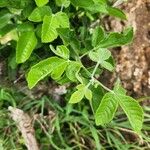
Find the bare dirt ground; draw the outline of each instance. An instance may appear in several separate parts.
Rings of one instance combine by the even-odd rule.
[[[124,87],[129,91],[129,93],[135,96],[146,96],[150,95],[150,0],[130,0],[125,4],[121,6],[124,10],[128,16],[128,20],[123,22],[115,19],[110,20],[110,26],[113,30],[117,31],[121,31],[124,27],[125,26],[133,26],[135,33],[133,43],[128,46],[125,46],[121,48],[114,50],[113,49],[114,56],[116,60],[117,63],[116,72],[113,76],[112,80],[117,77],[119,77],[120,78],[122,82]]]

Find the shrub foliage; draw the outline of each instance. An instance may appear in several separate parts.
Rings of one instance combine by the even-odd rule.
[[[74,104],[83,100],[89,102],[95,118],[96,125],[104,125],[110,122],[113,118],[118,107],[121,107],[127,116],[133,129],[134,130],[139,133],[142,127],[143,117],[143,112],[141,107],[136,100],[131,97],[126,95],[126,91],[117,79],[113,89],[109,89],[98,80],[104,70],[112,72],[114,71],[115,65],[111,52],[109,48],[121,46],[130,43],[133,38],[133,28],[126,28],[122,33],[112,32],[106,32],[101,22],[104,16],[109,15],[121,19],[127,19],[125,14],[119,9],[111,6],[110,1],[104,0],[51,0],[53,1],[45,0],[1,0],[0,3],[0,30],[1,42],[1,46],[11,47],[13,50],[11,60],[16,60],[10,67],[14,68],[17,66],[28,66],[26,77],[27,82],[30,89],[37,85],[39,82],[47,77],[62,85],[68,83],[76,86],[68,102]],[[95,20],[101,20],[95,27],[91,27]],[[7,36],[9,39],[5,40]]]

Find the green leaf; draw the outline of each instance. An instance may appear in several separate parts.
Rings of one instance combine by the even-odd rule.
[[[71,3],[76,7],[88,7],[94,5],[94,2],[91,0],[71,0]]]
[[[60,55],[61,57],[65,59],[69,59],[69,57],[70,53],[68,48],[66,46],[62,45],[61,46],[57,46],[56,52],[57,51]]]
[[[114,70],[114,66],[108,62],[107,61],[103,61],[101,64],[101,66],[110,71],[113,71]]]
[[[79,73],[78,71],[75,75],[78,81],[83,84],[83,79],[85,78],[81,78],[83,77],[79,75]]]
[[[95,62],[98,62],[101,66],[110,71],[113,71],[114,69],[114,65],[113,65],[109,62],[105,60],[108,60],[111,56],[111,52],[109,50],[102,48],[99,49],[95,52],[91,51],[89,54],[90,59]]]
[[[69,103],[73,103],[71,104],[76,103],[77,103],[81,101],[84,97],[84,92],[81,90],[79,90],[75,92],[71,95],[71,99],[70,97]]]
[[[55,14],[56,19],[58,22],[60,27],[67,28],[69,28],[70,24],[69,23],[69,19],[66,13],[62,12],[59,12]]]
[[[117,8],[112,7],[108,7],[107,9],[110,16],[111,15],[117,17],[124,20],[127,19],[125,13],[121,10]]]
[[[111,56],[111,52],[110,51],[106,49],[101,48],[99,49],[98,50],[99,58],[100,62],[102,60],[106,60]]]
[[[28,31],[26,32],[22,32],[20,37],[19,38],[18,43],[17,41],[16,56],[16,62],[18,63],[22,63],[26,61],[30,56],[32,52],[36,46],[37,45],[37,41],[34,31]]]
[[[45,16],[43,20],[42,29],[42,42],[45,43],[51,42],[56,39],[58,35],[56,29],[58,26],[59,28],[59,23],[55,17],[55,15],[50,15],[52,16]]]
[[[101,13],[108,14],[107,6],[108,7],[106,4],[102,3],[95,3],[95,4],[87,7],[84,9],[88,9],[87,10],[92,12],[93,13]]]
[[[52,45],[50,45],[50,48],[53,52],[54,53],[59,56],[65,59],[69,59],[69,55],[70,55],[69,49],[65,46],[64,45],[58,46],[57,45],[56,51]]]
[[[70,0],[54,0],[56,1],[56,5],[62,7],[60,6],[64,6],[66,9],[70,4]]]
[[[7,10],[1,10],[0,13],[0,29],[6,26],[10,20],[13,16],[14,15],[10,14]]]
[[[43,21],[43,19],[45,15],[50,16],[52,15],[52,12],[50,7],[48,6],[44,6],[42,7],[38,7],[34,9],[28,18],[29,20],[35,22],[39,22]]]
[[[21,11],[22,18],[23,17],[25,19],[27,19],[30,15],[34,9],[35,8],[34,1],[29,1],[32,3],[28,5]]]
[[[104,31],[102,27],[96,27],[94,30],[93,34],[92,35],[92,46],[94,47],[98,46],[101,40],[103,40],[103,39],[105,35]]]
[[[84,84],[80,84],[76,86],[76,89],[80,90],[84,90],[86,86]]]
[[[37,37],[40,38],[41,38],[42,26],[42,24],[38,24],[35,31]]]
[[[115,83],[113,91],[118,94],[125,95],[126,95],[126,91],[127,92],[121,85],[121,82],[118,78],[117,81]]]
[[[128,44],[132,41],[133,37],[133,28],[129,28],[127,29],[122,33],[113,32],[108,35],[104,40],[100,42],[99,46],[103,48],[108,48],[121,46],[127,44]]]
[[[66,28],[64,27],[69,27],[69,20],[68,16],[64,13],[63,12],[59,12],[54,15],[53,13],[51,16],[45,16],[43,20],[42,31],[42,42],[45,43],[51,42],[57,38],[58,34],[57,35],[57,31],[56,29],[60,27]]]
[[[109,15],[117,17],[121,19],[126,19],[126,15],[120,10],[118,8],[110,7],[107,3],[106,1],[102,0],[85,0],[87,1],[83,0],[82,1],[80,0],[71,0],[72,5],[76,6],[74,7],[79,7],[84,8],[84,9],[92,12],[93,13],[102,13],[109,14]]]
[[[9,3],[5,0],[1,0],[0,3],[0,7],[6,7],[8,4]]]
[[[52,71],[51,76],[54,80],[59,80],[63,74],[68,64],[68,62],[64,60]]]
[[[0,39],[2,37],[14,29],[15,29],[15,25],[11,24],[9,24],[4,27],[0,29]]]
[[[91,101],[92,99],[92,91],[90,89],[86,88],[85,91],[85,97],[89,100]]]
[[[70,42],[72,38],[72,36],[71,38],[72,33],[69,28],[58,28],[57,31],[59,35],[62,40],[64,45],[68,45]]]
[[[84,8],[84,9],[92,12],[93,13],[99,13],[99,12],[108,14],[107,7],[109,7],[105,4],[107,3],[99,2],[93,2],[93,0],[85,0],[87,1],[83,0],[82,1],[80,0],[71,0],[72,5],[76,6],[74,7],[79,7]]]
[[[17,30],[18,32],[22,32],[33,31],[34,29],[34,25],[33,24],[29,22],[24,22],[26,23],[18,24],[17,26]]]
[[[44,6],[45,5],[50,1],[48,0],[35,0],[37,6],[40,7]]]
[[[131,125],[136,132],[140,132],[141,128],[142,130],[143,116],[143,111],[141,107],[138,102],[134,99],[130,97],[125,95],[117,94],[116,99],[118,100],[119,104],[122,108],[126,114],[129,120]]]
[[[119,82],[118,81],[115,85],[114,89],[114,93],[106,93],[101,102],[97,110],[95,116],[97,126],[98,125],[103,125],[111,121],[118,106],[118,104],[120,105],[126,114],[129,120],[131,125],[136,132],[140,133],[141,128],[142,130],[143,116],[143,111],[141,107],[138,102],[134,99],[130,97],[125,95],[126,91],[121,87]]]
[[[63,44],[67,46],[70,45],[73,50],[77,53],[78,53],[78,51],[80,48],[80,43],[76,35],[74,30],[70,30],[69,28],[58,28],[57,31],[59,35],[63,42]],[[74,55],[73,53],[72,55]]]
[[[66,74],[69,79],[74,82],[78,81],[77,80],[76,76],[80,70],[81,68],[81,64],[79,62],[71,61],[66,70]]]
[[[96,3],[101,3],[99,4],[103,3],[101,4],[107,4],[107,0],[92,0]]]
[[[90,51],[92,52],[89,53],[89,57],[92,61],[97,62],[99,61],[99,57],[97,52]]]
[[[32,67],[29,72],[27,76],[28,87],[31,89],[32,88],[41,80],[51,73],[54,70],[58,68],[56,67],[59,67],[64,61],[63,59],[56,57],[53,57],[43,60],[37,64]]]
[[[111,56],[111,52],[108,50],[103,48],[99,48],[96,52],[91,51],[89,54],[90,59],[95,62],[100,62],[100,63],[104,61],[105,60],[106,60]]]
[[[96,112],[95,117],[96,125],[104,125],[110,122],[113,118],[117,109],[118,105],[118,101],[115,99],[114,94],[113,94],[109,92],[110,93],[106,93],[102,99],[102,100]]]
[[[99,86],[97,87],[92,86],[91,88],[92,92],[92,107],[94,111],[94,113],[95,113],[99,106],[102,99],[104,95],[104,89],[103,91],[102,87]]]
[[[66,74],[63,74],[60,79],[56,80],[57,83],[61,85],[63,85],[69,83],[70,83],[70,81],[67,77]]]
[[[28,5],[32,5],[32,3],[33,5],[32,0],[0,0],[0,8],[1,6],[4,7],[8,7],[9,9],[13,8],[18,9],[22,9],[28,6]],[[17,11],[16,9],[15,11]],[[4,1],[6,2],[3,2]],[[5,6],[2,6],[3,5]]]

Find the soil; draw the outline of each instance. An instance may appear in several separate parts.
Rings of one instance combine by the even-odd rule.
[[[150,95],[150,0],[129,0],[127,3],[122,5],[121,8],[123,8],[126,13],[128,17],[128,21],[122,21],[114,19],[110,19],[110,26],[111,30],[118,31],[122,31],[122,29],[126,26],[131,26],[134,28],[135,34],[134,39],[132,44],[113,50],[114,58],[115,56],[117,66],[115,74],[113,76],[112,81],[117,78],[119,77],[122,81],[123,85],[129,92],[131,94],[134,96],[146,96]]]

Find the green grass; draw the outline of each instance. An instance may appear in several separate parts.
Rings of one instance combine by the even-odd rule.
[[[131,129],[126,117],[121,110],[117,113],[115,118],[109,125],[102,127],[96,127],[94,121],[92,113],[89,107],[86,106],[82,103],[75,105],[65,104],[65,106],[62,106],[57,102],[49,96],[43,96],[39,99],[30,98],[22,92],[17,92],[14,90],[1,89],[0,92],[0,150],[25,150],[26,148],[22,137],[15,124],[10,117],[7,109],[9,105],[18,107],[23,110],[32,116],[34,126],[36,133],[36,137],[40,145],[40,149],[45,150],[53,149],[56,150],[108,150],[127,150],[132,149],[141,150],[150,149],[150,137],[149,139],[150,131],[150,125],[149,127],[150,119],[150,108],[146,106],[144,108],[145,114],[145,118],[142,133],[140,137],[135,134]]]

